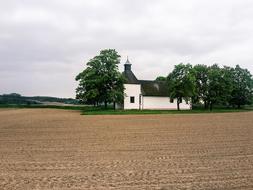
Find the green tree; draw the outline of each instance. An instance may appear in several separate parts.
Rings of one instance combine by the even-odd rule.
[[[193,101],[194,103],[198,103],[203,101],[205,109],[207,109],[208,105],[208,67],[206,65],[202,65],[198,64],[200,65],[195,65],[193,69],[194,69],[195,81],[195,88],[196,92],[194,98],[193,96]]]
[[[159,76],[154,80],[157,81],[166,81],[167,79],[167,78],[163,76]]]
[[[82,101],[95,104],[103,102],[106,109],[108,104],[109,103],[113,103],[115,108],[115,103],[122,103],[124,96],[123,92],[124,90],[124,84],[123,86],[124,81],[123,77],[118,70],[118,65],[120,62],[120,55],[113,49],[101,50],[99,55],[96,56],[87,63],[87,67],[84,71],[77,75],[76,80],[79,81],[79,85],[76,90],[76,97]]]
[[[94,58],[90,60],[87,64],[87,68],[80,73],[76,76],[76,81],[79,81],[79,84],[76,90],[76,98],[80,100],[84,103],[92,104],[96,105],[97,104],[101,101],[100,96],[100,91],[99,91],[101,84],[101,79],[97,76],[100,76],[101,72],[101,64],[98,56],[95,56]]]
[[[212,110],[213,106],[213,104],[218,103],[219,98],[221,93],[222,93],[222,88],[220,84],[221,75],[221,71],[220,67],[216,64],[209,67],[208,76],[208,101],[210,105],[210,110]]]
[[[194,70],[193,70],[191,65],[189,64],[184,65],[184,64],[180,63],[182,64],[175,65],[174,70],[168,75],[167,79],[169,94],[170,98],[176,98],[177,100],[177,109],[180,110],[180,103],[181,103],[183,99],[187,102],[189,102],[192,96],[193,98],[195,91],[195,83]]]
[[[211,110],[213,109],[213,105],[216,104],[223,105],[227,105],[229,101],[231,95],[232,87],[232,81],[231,68],[229,67],[220,68],[217,64],[213,64],[215,65],[210,66],[208,72],[208,83],[207,81],[208,89],[208,94],[207,99]]]
[[[234,106],[236,105],[239,109],[242,105],[244,105],[252,103],[253,91],[253,81],[252,76],[248,70],[246,69],[242,69],[239,65],[235,65],[237,66],[232,70],[233,78],[232,85],[233,83],[233,90],[232,90],[230,103]]]
[[[233,88],[233,69],[232,67],[224,66],[222,69],[222,77],[223,81],[222,79],[221,84],[223,87],[223,92],[221,98],[222,104],[226,106],[229,106],[230,102],[232,96],[231,96]]]

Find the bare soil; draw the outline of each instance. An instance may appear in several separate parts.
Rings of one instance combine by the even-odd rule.
[[[129,190],[152,189],[175,190],[179,189],[186,190],[253,190],[253,112],[210,114],[164,115],[122,115],[100,116],[83,116],[78,112],[74,111],[47,109],[1,109],[0,114],[0,189],[44,189],[55,189],[59,190],[74,189],[118,189]]]

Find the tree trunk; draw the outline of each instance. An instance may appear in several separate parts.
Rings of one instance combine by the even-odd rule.
[[[241,105],[239,104],[237,106],[239,110],[241,107]]]
[[[116,110],[116,104],[114,100],[113,105],[114,110]]]
[[[210,111],[212,111],[213,107],[213,103],[211,101],[210,106]]]
[[[179,112],[180,108],[180,100],[181,99],[177,98],[177,109]]]
[[[104,104],[106,110],[107,108],[107,101],[105,99]]]
[[[204,101],[204,109],[208,109],[208,106],[207,101]]]

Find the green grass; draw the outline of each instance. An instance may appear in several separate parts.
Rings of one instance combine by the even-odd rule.
[[[33,105],[17,105],[11,104],[13,105],[0,104],[0,108],[16,108],[20,109],[25,108],[35,108],[33,109],[40,108],[46,108],[59,109],[72,110],[76,110],[80,111],[82,115],[121,115],[142,114],[190,114],[211,113],[219,113],[236,112],[240,112],[253,111],[253,107],[252,106],[248,106],[240,109],[226,108],[214,108],[212,111],[203,109],[204,108],[195,108],[192,110],[179,110],[181,111],[173,110],[115,110],[111,108],[105,109],[102,107],[81,106],[68,106],[48,105],[35,104]]]
[[[253,111],[252,109],[213,109],[212,111],[208,110],[201,109],[187,110],[179,110],[181,111],[175,110],[125,110],[101,109],[85,109],[81,111],[83,115],[118,115],[145,114],[190,114],[209,113],[219,113],[236,112],[240,112]]]

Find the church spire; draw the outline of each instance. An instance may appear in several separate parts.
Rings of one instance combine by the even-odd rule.
[[[127,60],[125,64],[131,64],[129,60],[129,57],[127,55]]]
[[[127,60],[125,64],[124,63],[125,69],[125,71],[130,70],[131,72],[131,64],[127,55]]]

